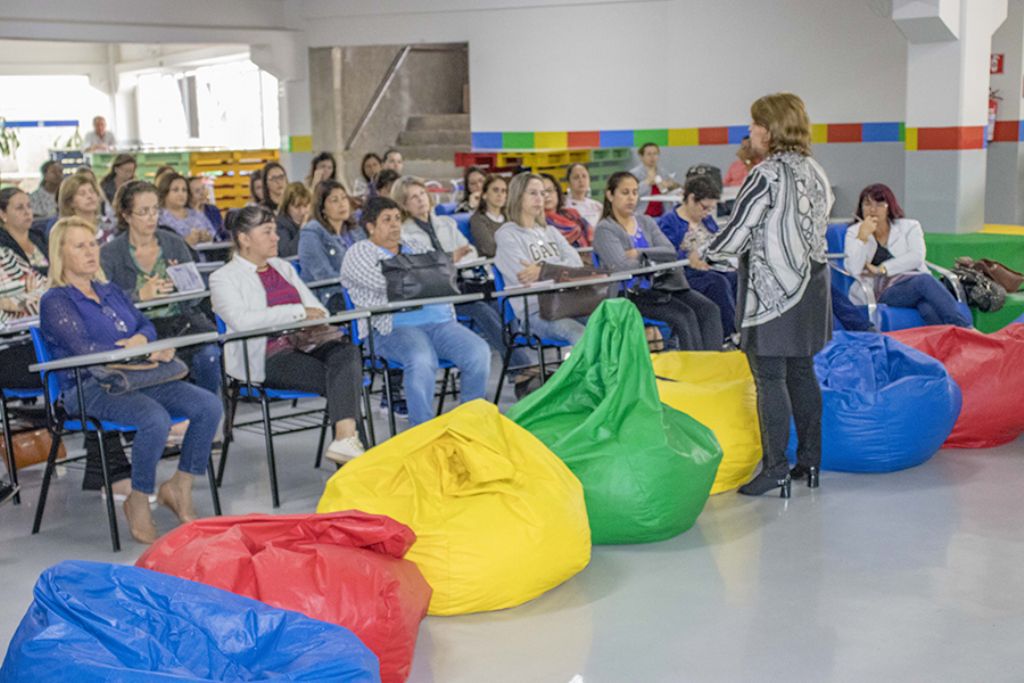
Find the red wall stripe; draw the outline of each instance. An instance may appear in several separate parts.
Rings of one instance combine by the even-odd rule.
[[[828,124],[827,131],[827,139],[828,143],[858,143],[862,141],[862,124],[856,123],[852,124]]]
[[[600,131],[569,131],[567,143],[569,148],[593,148],[600,147]]]
[[[981,149],[984,147],[985,126],[969,126],[967,127],[950,127],[918,128],[918,151],[935,150],[948,150]]]
[[[698,144],[703,145],[728,144],[728,127],[708,127],[708,128],[698,128]]]
[[[1020,128],[1020,121],[1012,120],[1014,121],[996,121],[993,141],[998,142],[1017,142]]]

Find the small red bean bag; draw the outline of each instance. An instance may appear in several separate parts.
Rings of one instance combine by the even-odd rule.
[[[350,510],[327,514],[261,515],[209,518],[183,525],[159,539],[139,559],[135,565],[220,588],[350,629],[379,657],[382,682],[405,682],[410,670],[420,621],[426,614],[432,591],[415,564],[402,558],[417,538],[411,529],[389,517]]]
[[[1021,400],[1024,390],[1024,324],[1011,324],[997,332],[987,335],[976,330],[951,326],[929,326],[888,333],[892,337],[939,360],[960,387],[964,399],[960,415],[944,446],[966,448],[992,447],[1012,441],[1024,432],[1024,405]]]

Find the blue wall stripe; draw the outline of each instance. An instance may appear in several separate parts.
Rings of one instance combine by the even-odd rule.
[[[474,150],[503,149],[503,140],[501,132],[472,132],[472,147]]]
[[[610,130],[608,131],[600,131],[600,147],[633,147],[633,130]]]
[[[873,123],[862,123],[862,142],[899,142],[900,130],[900,122],[873,122]]]
[[[740,144],[744,138],[749,134],[749,125],[741,125],[737,126],[728,126],[728,142],[731,144]]]
[[[15,128],[55,127],[77,127],[80,123],[76,120],[44,120],[42,121],[5,121],[4,127]]]

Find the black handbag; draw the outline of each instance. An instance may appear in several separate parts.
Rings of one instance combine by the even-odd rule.
[[[188,375],[189,369],[181,360],[176,357],[167,362],[142,360],[111,364],[90,368],[89,372],[103,389],[110,395],[120,395],[174,381],[183,379]]]
[[[387,283],[387,295],[389,301],[406,301],[427,298],[452,296],[460,294],[457,284],[457,272],[449,256],[443,252],[435,251],[421,254],[398,254],[392,258],[380,261],[381,269]]]

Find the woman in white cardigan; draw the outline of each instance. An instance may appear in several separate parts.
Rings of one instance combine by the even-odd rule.
[[[210,284],[213,309],[224,321],[229,331],[249,330],[309,319],[325,318],[328,312],[303,282],[290,263],[277,257],[278,238],[274,214],[261,206],[250,206],[238,211],[230,227],[237,251],[231,261],[211,275]],[[261,342],[253,339],[247,343],[250,375],[254,382],[265,382],[274,388],[305,391],[326,396],[329,418],[334,425],[334,438],[325,455],[336,463],[344,463],[362,454],[364,447],[357,433],[362,375],[362,358],[358,347],[339,339],[332,339],[309,348],[306,340],[296,335],[286,335]],[[246,379],[242,343],[228,343],[223,356],[227,373],[240,380]]]
[[[897,200],[889,187],[883,184],[875,184],[867,187],[860,194],[856,214],[859,220],[847,229],[844,248],[846,269],[865,287],[872,290],[878,302],[892,306],[917,309],[926,325],[952,324],[963,327],[971,327],[971,320],[957,307],[955,298],[940,282],[931,275],[925,263],[926,248],[922,228],[918,221],[906,218]],[[849,296],[854,303],[865,304],[866,300],[861,289],[852,288]]]

